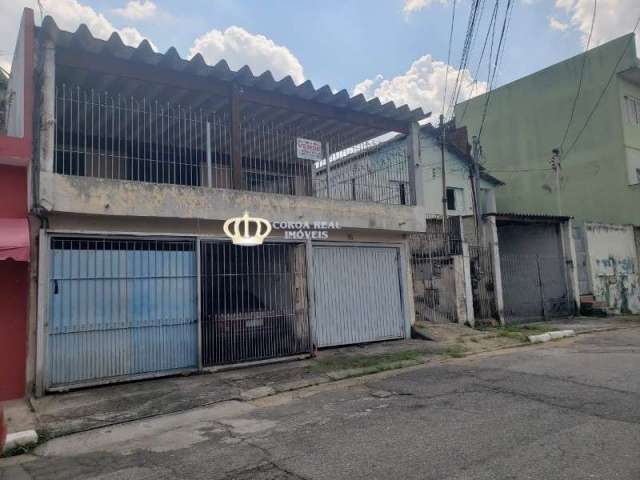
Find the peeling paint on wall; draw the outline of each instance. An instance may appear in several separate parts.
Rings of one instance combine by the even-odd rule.
[[[591,223],[586,223],[585,227],[591,266],[593,287],[595,299],[606,303],[609,309],[614,313],[640,313],[640,271],[638,263],[638,254],[632,226]]]

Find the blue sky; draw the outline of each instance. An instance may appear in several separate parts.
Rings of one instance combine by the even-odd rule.
[[[471,0],[456,0],[456,18],[450,67],[446,66],[449,33],[453,0],[183,0],[40,0],[44,13],[53,15],[61,28],[74,31],[79,23],[87,23],[95,36],[106,38],[114,30],[118,30],[126,43],[137,45],[144,36],[161,52],[174,45],[185,58],[199,51],[210,64],[224,57],[235,68],[248,63],[257,75],[268,67],[278,79],[289,73],[298,83],[310,78],[316,87],[327,84],[336,90],[345,88],[351,93],[359,93],[434,111],[440,110],[445,83],[450,91],[457,72]],[[504,84],[583,51],[592,16],[594,0],[514,0],[514,4],[505,47],[495,85]],[[594,29],[592,46],[629,32],[640,11],[640,0],[598,0],[598,13]],[[31,6],[39,16],[36,0],[0,0],[0,30],[7,33],[0,38],[0,66],[9,67],[20,12],[23,6]],[[464,87],[461,99],[481,93],[486,87],[486,67],[482,67],[476,79],[475,69],[493,1],[486,0],[479,36],[473,44],[468,71],[462,73]],[[502,13],[507,0],[499,0]]]
[[[259,33],[286,47],[299,59],[305,70],[305,76],[317,84],[327,83],[336,88],[351,88],[357,83],[378,74],[389,77],[405,73],[414,60],[429,53],[436,59],[446,61],[451,12],[451,6],[438,3],[408,16],[403,14],[403,0],[300,1],[284,0],[200,0],[181,2],[157,0],[157,6],[169,14],[173,21],[137,22],[137,28],[163,51],[173,44],[184,56],[188,52],[194,38],[212,29],[223,30],[232,25],[237,25],[252,33]],[[580,34],[576,30],[561,32],[548,27],[548,17],[554,13],[553,1],[547,0],[528,5],[518,0],[513,13],[509,34],[509,47],[505,51],[500,82],[509,81],[581,52]],[[459,59],[470,2],[463,0],[457,4],[457,18],[452,60]],[[122,6],[122,1],[111,0],[102,2],[89,1],[84,2],[103,12]],[[119,28],[132,23],[114,15],[111,22]]]

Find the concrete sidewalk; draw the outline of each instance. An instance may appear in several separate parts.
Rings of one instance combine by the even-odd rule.
[[[454,357],[522,345],[521,339],[501,335],[495,330],[480,331],[454,324],[439,325],[429,324],[425,329],[435,341],[403,340],[325,350],[319,352],[316,358],[223,371],[118,384],[50,395],[29,401],[35,416],[34,423],[42,440],[101,427],[188,410],[231,400],[245,401],[351,377],[416,365],[446,356]],[[574,329],[578,333],[640,326],[637,316],[634,321],[623,318],[579,318],[543,323],[544,326],[560,329]]]

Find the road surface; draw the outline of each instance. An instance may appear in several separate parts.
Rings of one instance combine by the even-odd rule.
[[[574,339],[462,359],[376,377],[342,382],[249,403],[232,401],[205,408],[59,438],[42,445],[21,464],[1,468],[0,478],[5,479],[251,479],[546,479],[640,479],[640,329],[629,329],[581,336]]]

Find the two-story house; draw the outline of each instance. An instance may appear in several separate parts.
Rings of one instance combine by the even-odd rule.
[[[172,48],[163,54],[155,52],[145,40],[136,48],[125,46],[115,32],[108,40],[95,39],[84,24],[74,32],[61,31],[49,16],[34,30],[36,147],[32,166],[31,213],[40,226],[33,242],[38,251],[36,299],[30,309],[32,377],[37,393],[239,363],[304,355],[322,347],[408,337],[413,310],[406,236],[425,229],[425,200],[416,186],[418,122],[429,114],[331,90],[328,86],[316,88],[309,80],[298,86],[288,77],[276,81],[269,71],[257,76],[247,67],[233,72],[224,61],[209,67],[198,54],[186,61]],[[403,199],[381,195],[368,199],[349,199],[334,195],[332,181],[318,181],[314,172],[323,161],[300,149],[300,144],[316,146],[327,157],[389,132],[405,134],[408,145],[400,160],[405,166],[400,182],[408,186]],[[274,228],[261,245],[234,245],[225,233],[225,224],[240,236],[247,234],[242,223],[227,222],[245,214],[266,221]],[[371,189],[381,191],[387,187],[371,183]]]

